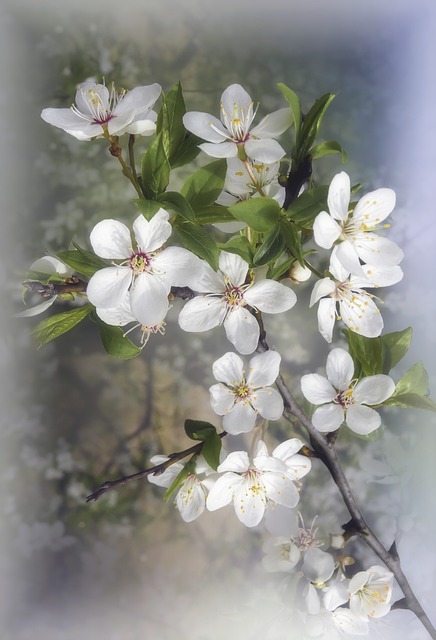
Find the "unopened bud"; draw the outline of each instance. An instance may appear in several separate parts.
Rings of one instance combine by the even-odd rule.
[[[301,264],[296,260],[292,265],[289,275],[290,279],[295,283],[298,283],[306,281],[310,278],[311,272],[309,268],[301,266]]]

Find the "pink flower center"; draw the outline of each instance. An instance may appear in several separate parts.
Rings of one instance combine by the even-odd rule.
[[[151,258],[149,254],[140,252],[134,254],[130,257],[129,264],[130,267],[134,273],[136,275],[150,270]]]
[[[224,296],[226,301],[227,305],[231,307],[237,307],[241,306],[244,302],[243,294],[243,290],[241,288],[237,287],[231,285],[226,288]]]

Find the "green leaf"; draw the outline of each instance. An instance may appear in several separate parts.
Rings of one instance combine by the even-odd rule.
[[[181,193],[190,204],[194,211],[201,211],[201,209],[215,203],[216,200],[223,190],[227,167],[225,159],[221,159],[210,163],[194,172],[186,181],[181,189]]]
[[[137,199],[134,201],[138,209],[144,216],[148,221],[152,218],[162,206],[160,202],[156,200],[151,200]]]
[[[107,353],[113,357],[121,359],[130,359],[140,354],[141,353],[141,349],[132,343],[129,338],[125,336],[121,328],[109,325],[98,319],[97,322],[103,346]]]
[[[286,216],[303,227],[307,228],[311,228],[315,217],[322,211],[327,209],[327,204],[328,186],[319,186],[304,192],[295,199],[288,208],[286,212]]]
[[[299,261],[302,266],[304,266],[304,255],[302,249],[301,241],[299,233],[295,225],[292,221],[282,218],[279,223],[279,229],[283,238],[285,244],[288,249],[295,258]]]
[[[87,277],[91,277],[97,271],[110,265],[109,262],[102,259],[91,252],[81,249],[79,246],[75,245],[75,250],[63,251],[57,252],[56,256],[68,266],[76,272]]]
[[[296,135],[296,143],[297,141],[301,126],[301,107],[300,100],[296,93],[284,84],[282,83],[278,83],[278,87],[285,99],[288,103],[290,107],[293,116],[294,124]]]
[[[436,404],[426,395],[422,396],[418,394],[414,393],[406,393],[404,394],[394,395],[386,400],[383,404],[384,405],[398,406],[402,408],[411,408],[431,411],[436,412]]]
[[[294,262],[296,258],[292,257],[288,259],[273,266],[271,264],[268,270],[266,276],[267,279],[271,279],[275,280],[279,278],[289,270]]]
[[[212,432],[216,432],[215,426],[208,422],[189,419],[186,419],[184,423],[184,427],[186,435],[191,439],[198,441],[203,441],[207,439]]]
[[[365,377],[379,374],[383,372],[384,352],[383,344],[379,338],[368,338],[351,331],[343,328],[343,332],[347,338],[349,351],[353,359],[355,366],[355,377]]]
[[[205,440],[202,449],[202,455],[206,461],[212,469],[216,470],[220,462],[220,454],[222,445],[222,441],[216,430],[212,431]]]
[[[187,220],[194,221],[195,215],[193,210],[191,206],[188,202],[180,193],[176,192],[165,192],[158,197],[158,201],[162,203],[165,208],[169,208],[177,213]]]
[[[279,258],[285,249],[285,240],[281,226],[280,224],[271,229],[260,246],[257,250],[254,256],[253,261],[256,266],[264,265]]]
[[[156,196],[163,192],[168,185],[171,169],[167,154],[165,150],[163,135],[161,131],[154,139],[143,156],[142,161],[142,181],[146,197],[151,200],[156,199]]]
[[[225,243],[221,243],[218,245],[220,249],[228,252],[233,253],[238,255],[250,265],[251,265],[253,258],[253,250],[249,241],[245,236],[238,236],[232,238]]]
[[[164,500],[168,500],[168,499],[174,492],[184,481],[190,473],[195,473],[195,460],[191,459],[182,469],[176,477],[170,486],[166,491],[164,495]]]
[[[325,142],[320,143],[314,147],[310,150],[310,154],[313,159],[317,158],[321,158],[332,154],[341,153],[342,158],[342,163],[348,163],[348,156],[343,148],[336,140],[330,140]]]
[[[402,331],[393,332],[380,337],[381,340],[385,347],[385,355],[383,369],[383,373],[387,374],[406,354],[409,348],[413,331],[410,327]]]
[[[171,168],[177,168],[192,162],[200,153],[200,149],[198,146],[203,141],[198,137],[188,132],[187,132],[183,141],[175,153],[171,161]]]
[[[328,93],[318,98],[305,117],[301,129],[301,135],[299,141],[299,145],[298,152],[301,157],[306,155],[313,144],[318,134],[323,117],[328,107],[334,98],[334,94]]]
[[[202,226],[188,221],[183,221],[174,225],[174,229],[179,236],[184,246],[201,258],[205,259],[216,272],[218,265],[219,251],[216,243],[208,233],[204,230]]]
[[[57,338],[70,330],[83,320],[94,308],[90,303],[84,306],[69,311],[54,315],[40,322],[32,331],[32,336],[36,341],[38,345],[38,349],[45,344]]]
[[[167,94],[162,93],[162,105],[156,123],[156,134],[162,133],[163,146],[170,163],[182,144],[185,136],[185,129],[183,123],[183,116],[186,112],[186,108],[181,86],[180,82],[177,82]]]
[[[254,230],[261,232],[268,231],[275,226],[280,217],[280,206],[277,201],[271,198],[262,197],[242,201],[229,207],[229,211],[235,218],[244,222]]]
[[[216,204],[203,208],[195,214],[195,220],[200,224],[209,224],[231,222],[235,222],[234,216],[230,213],[228,209],[221,205]]]
[[[428,375],[421,361],[410,367],[397,384],[395,389],[394,396],[399,395],[413,393],[424,396],[428,393],[429,387]]]

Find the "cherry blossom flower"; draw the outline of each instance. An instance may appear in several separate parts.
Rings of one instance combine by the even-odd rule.
[[[50,256],[45,256],[31,263],[29,271],[36,272],[50,276],[57,274],[65,279],[69,278],[73,275],[73,271],[57,258]],[[16,314],[16,317],[32,317],[40,314],[47,310],[52,305],[58,297],[58,295],[43,294],[43,297],[50,296],[45,301],[35,306]]]
[[[223,191],[218,198],[216,202],[224,206],[231,206],[239,201],[262,195],[271,197],[277,200],[281,206],[284,201],[285,193],[285,189],[278,184],[278,177],[280,165],[278,161],[270,164],[257,162],[248,159],[244,162],[234,157],[227,160],[228,167]]]
[[[362,277],[351,275],[340,263],[338,259],[332,256],[329,270],[334,278],[327,277],[320,280],[315,284],[310,301],[310,307],[319,301],[318,314],[318,329],[327,342],[331,343],[336,318],[340,319],[353,331],[367,337],[376,337],[380,335],[384,325],[380,312],[373,299],[375,295],[368,293],[365,289],[391,285],[400,281],[403,276],[402,269],[398,266],[376,268],[370,265],[362,267],[364,273]],[[335,311],[338,304],[339,314]]]
[[[141,213],[133,223],[133,230],[136,241],[137,248],[133,248],[128,227],[121,222],[111,219],[101,221],[93,229],[90,236],[91,245],[98,256],[108,259],[122,260],[121,264],[99,270],[91,278],[87,287],[87,294],[90,302],[100,309],[113,309],[122,306],[128,292],[133,316],[144,326],[151,327],[161,324],[169,308],[168,296],[171,286],[186,286],[201,276],[202,270],[201,260],[185,249],[178,247],[169,247],[159,251],[163,244],[170,236],[172,228],[168,221],[169,215],[164,209],[160,209],[149,222]]]
[[[330,185],[328,196],[328,203],[329,213],[322,211],[315,219],[313,228],[315,242],[323,248],[330,249],[335,242],[339,242],[334,250],[337,258],[345,269],[354,275],[362,276],[363,273],[359,259],[376,267],[395,266],[403,259],[403,252],[395,243],[385,238],[373,233],[390,214],[394,208],[396,199],[393,189],[381,188],[367,194],[360,199],[351,213],[349,209],[351,195],[350,178],[344,171],[334,177]]]
[[[264,117],[257,126],[251,128],[256,112],[250,96],[239,84],[233,84],[224,91],[221,98],[221,121],[212,115],[200,112],[189,112],[184,115],[183,120],[186,129],[208,142],[199,145],[209,156],[229,158],[237,156],[239,147],[243,147],[246,155],[257,162],[266,163],[272,163],[278,161],[285,155],[285,151],[274,138],[283,133],[292,123],[292,115],[289,108],[280,109]]]
[[[390,610],[391,606],[390,602],[392,595],[393,573],[380,566],[375,565],[371,567],[366,571],[359,572],[351,578],[349,583],[350,601],[350,609],[355,615],[364,619],[381,617],[387,614]]]
[[[181,516],[185,522],[191,522],[199,517],[204,511],[206,504],[206,497],[210,489],[214,483],[214,478],[210,477],[215,473],[201,456],[195,463],[195,473],[189,473],[180,485],[175,498],[175,502]],[[170,465],[161,475],[148,475],[147,478],[153,484],[166,488],[170,487],[174,480],[184,467],[183,463],[179,462]],[[154,465],[158,465],[170,459],[164,455],[155,455],[149,461]]]
[[[267,502],[279,504],[289,508],[295,507],[299,500],[299,492],[287,471],[287,466],[283,461],[276,457],[268,455],[267,447],[263,441],[259,441],[252,462],[246,451],[238,451],[230,453],[227,457],[218,467],[217,472],[224,474],[218,478],[209,493],[206,503],[208,510],[213,511],[233,502],[236,514],[239,520],[248,527],[254,527],[262,520]]]
[[[70,108],[47,108],[42,111],[41,116],[44,121],[65,131],[80,140],[90,140],[95,137],[120,135],[124,133],[148,135],[154,133],[157,114],[151,109],[161,93],[161,86],[157,83],[150,85],[137,87],[130,91],[117,91],[112,83],[110,90],[103,84],[98,84],[92,81],[87,81],[79,85],[75,98],[75,104]]]
[[[257,320],[247,308],[247,306],[265,313],[280,313],[293,307],[296,301],[296,295],[291,289],[280,283],[267,279],[254,283],[253,279],[246,283],[249,266],[240,256],[223,251],[220,255],[218,272],[214,272],[209,266],[205,265],[203,278],[192,287],[197,291],[206,294],[197,296],[186,303],[179,316],[179,325],[184,331],[195,332],[202,332],[223,324],[228,339],[241,354],[250,354],[256,349],[259,338],[259,326]]]
[[[244,364],[241,358],[230,351],[213,363],[213,375],[220,383],[210,387],[211,404],[214,411],[219,415],[223,415],[223,428],[229,433],[234,435],[251,431],[254,427],[258,413],[267,420],[277,420],[282,416],[284,407],[282,398],[278,392],[270,387],[278,377],[281,358],[277,352],[269,351],[253,357],[250,361],[247,375],[244,369]]]
[[[392,395],[395,389],[395,383],[389,376],[382,374],[365,377],[359,381],[353,379],[354,371],[354,363],[349,353],[340,347],[330,350],[326,363],[327,378],[318,374],[306,374],[301,379],[302,392],[308,401],[316,405],[323,405],[316,409],[312,417],[313,425],[321,432],[331,432],[336,430],[345,422],[350,429],[359,435],[367,435],[379,427],[381,423],[381,419],[378,413],[368,405],[377,405],[383,402]]]

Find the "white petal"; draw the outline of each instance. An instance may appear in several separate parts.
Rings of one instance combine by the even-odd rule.
[[[346,414],[346,423],[349,428],[356,433],[362,435],[366,435],[377,429],[381,424],[381,419],[379,414],[373,409],[364,405],[353,404],[349,407]]]
[[[46,310],[54,303],[58,296],[56,295],[35,306],[18,313],[13,317],[21,318],[28,317],[32,317],[38,315],[42,313]]]
[[[335,175],[330,185],[328,195],[328,206],[330,214],[336,219],[343,222],[347,220],[348,216],[348,210],[351,192],[350,179],[346,172],[340,172],[339,174]]]
[[[219,119],[206,113],[193,111],[191,112],[187,112],[183,117],[183,123],[186,129],[199,137],[212,143],[221,143],[229,137],[229,133],[223,126]]]
[[[87,295],[90,302],[96,307],[109,308],[115,307],[122,303],[126,295],[131,283],[133,273],[129,267],[109,267],[98,271],[92,276],[87,286]]]
[[[279,444],[272,452],[272,456],[280,459],[286,463],[287,460],[295,455],[302,447],[304,443],[297,438],[291,438]]]
[[[369,633],[368,624],[367,620],[357,616],[351,611],[348,608],[340,607],[332,612],[332,620],[337,628],[347,634],[356,635],[362,635],[367,636]]]
[[[287,475],[294,480],[298,480],[307,475],[311,469],[311,463],[310,459],[303,455],[295,454],[286,460],[285,462],[287,466]]]
[[[215,272],[206,262],[202,261],[203,271],[201,277],[198,282],[194,285],[192,287],[194,291],[202,293],[209,293],[224,294],[226,287],[223,274],[219,271]]]
[[[161,208],[149,221],[141,214],[134,220],[133,229],[138,246],[141,251],[148,253],[153,251],[161,247],[171,234],[172,228],[168,220],[169,216],[168,212]]]
[[[71,135],[80,140],[89,140],[102,134],[103,130],[102,126],[94,123],[88,122],[77,115],[70,109],[47,108],[42,111],[41,118],[48,123],[64,130]]]
[[[184,331],[191,332],[203,332],[215,327],[222,323],[225,317],[226,311],[226,305],[221,297],[209,297],[197,296],[186,303],[179,315],[178,321],[180,326]]]
[[[236,354],[232,352],[228,352],[213,363],[213,374],[216,379],[217,380],[233,387],[240,385],[245,372],[244,371],[244,364],[241,358]]]
[[[309,548],[305,554],[303,565],[303,572],[310,581],[316,583],[323,583],[332,576],[335,566],[335,562],[332,555],[317,548]]]
[[[233,435],[250,432],[254,428],[257,415],[255,411],[248,402],[236,402],[233,408],[230,412],[223,416],[222,425],[224,430]]]
[[[344,411],[340,405],[333,404],[329,404],[317,408],[312,417],[312,423],[320,432],[325,433],[331,432],[336,430],[341,426],[344,421]]]
[[[228,472],[218,478],[218,479],[211,489],[206,500],[206,506],[209,511],[213,511],[225,506],[232,501],[235,489],[243,482],[242,478],[234,472]]]
[[[185,522],[192,522],[202,514],[205,508],[206,500],[205,490],[199,481],[195,477],[191,478],[188,476],[179,491],[176,498],[177,507],[182,517]]]
[[[234,491],[234,505],[236,514],[239,520],[248,527],[256,526],[262,519],[265,510],[266,498],[263,485],[259,484],[258,480],[252,480],[248,477],[243,484]]]
[[[349,273],[360,276],[365,275],[359,259],[359,255],[355,245],[350,240],[346,240],[334,247],[331,260],[337,259],[345,270]]]
[[[158,277],[145,272],[136,277],[130,291],[130,299],[133,314],[143,326],[152,327],[158,325],[165,317],[169,307],[168,296],[168,289]]]
[[[348,586],[348,580],[344,580],[335,583],[328,588],[324,594],[323,601],[324,606],[330,611],[334,611],[338,607],[345,603],[349,601],[350,594]]]
[[[157,486],[168,488],[172,483],[177,476],[183,469],[183,464],[180,462],[176,462],[171,465],[162,473],[157,475],[151,474],[147,475],[147,480],[151,483]],[[168,456],[158,454],[154,456],[150,459],[150,463],[154,466],[160,465],[168,460]]]
[[[109,111],[109,90],[105,85],[96,83],[92,81],[88,81],[81,84],[78,88],[75,95],[75,102],[77,107],[80,112],[88,116],[93,116],[94,111],[90,108],[92,104],[93,108],[97,99],[101,106],[107,111]]]
[[[154,84],[145,86],[139,86],[127,92],[124,96],[118,103],[113,112],[113,116],[122,117],[128,114],[132,120],[135,115],[139,113],[143,113],[152,108],[159,97],[161,93],[161,86],[155,82]]]
[[[341,234],[341,228],[331,215],[324,211],[321,211],[314,220],[313,229],[315,242],[319,246],[326,249],[330,249]]]
[[[278,282],[269,279],[257,282],[246,290],[244,294],[244,298],[250,305],[259,310],[266,313],[280,313],[291,309],[295,304],[297,299],[295,293],[288,287]]]
[[[116,307],[106,309],[100,308],[96,308],[96,312],[100,319],[108,325],[117,326],[124,326],[129,323],[134,322],[138,322],[131,309],[130,302],[130,297],[128,293],[124,300]]]
[[[198,257],[186,249],[172,246],[165,249],[159,253],[152,261],[153,267],[153,272],[157,273],[172,286],[190,286],[194,287],[203,274],[203,266]]]
[[[354,374],[354,364],[351,355],[343,349],[339,348],[336,348],[331,350],[327,358],[326,368],[327,376],[334,388],[340,391],[344,391],[348,389]]]
[[[279,143],[275,140],[271,139],[259,139],[249,138],[244,146],[247,154],[252,160],[263,163],[269,164],[280,160],[286,153]]]
[[[283,414],[284,408],[283,400],[279,392],[272,388],[266,387],[267,388],[257,389],[252,397],[251,402],[253,406],[259,413],[262,417],[268,420],[279,420]]]
[[[233,407],[235,403],[235,395],[231,393],[229,389],[225,385],[221,384],[215,384],[209,388],[210,396],[210,402],[213,410],[219,415],[224,415],[230,412]]]
[[[381,403],[392,395],[395,389],[395,383],[388,375],[381,374],[380,374],[364,378],[360,381],[358,383],[354,389],[353,394],[354,401],[359,404],[377,405]]]
[[[199,145],[199,148],[212,157],[219,158],[228,158],[233,157],[237,155],[237,147],[236,143],[232,142],[224,142],[220,143],[203,143]]]
[[[224,326],[227,338],[235,347],[240,354],[250,354],[256,349],[259,338],[259,327],[256,318],[245,309],[240,307],[230,312],[224,322]]]
[[[235,451],[230,453],[222,463],[218,467],[218,472],[221,473],[228,471],[232,471],[236,473],[242,473],[248,470],[250,463],[247,451]]]
[[[153,135],[156,130],[156,126],[155,122],[156,116],[155,112],[150,112],[150,116],[154,119],[141,119],[135,120],[130,124],[123,129],[122,133],[127,133],[135,135],[141,135],[146,136]]]
[[[32,263],[29,269],[30,271],[34,271],[42,273],[51,274],[57,273],[64,276],[68,276],[72,275],[73,271],[63,263],[63,262],[52,256],[45,256],[38,259]]]
[[[395,192],[391,189],[385,188],[381,188],[367,194],[361,198],[354,209],[353,220],[369,227],[375,226],[385,219],[391,213],[395,206],[396,200]]]
[[[293,508],[299,503],[299,493],[293,482],[285,475],[277,473],[266,472],[262,476],[262,480],[266,490],[267,497],[275,503],[289,508]]]
[[[221,99],[222,118],[225,114],[229,120],[233,120],[234,118],[243,116],[246,120],[246,117],[250,118],[253,114],[253,102],[250,96],[242,86],[238,84],[232,84],[223,91]]]
[[[98,223],[91,232],[90,237],[90,241],[94,251],[98,256],[108,259],[125,259],[129,258],[132,252],[131,245],[132,247],[130,232],[126,225],[116,220],[110,219],[106,219]]]
[[[228,276],[232,285],[236,286],[240,286],[244,284],[249,266],[239,255],[223,251],[221,251],[219,259],[219,267],[222,273]]]
[[[327,277],[316,282],[313,289],[310,300],[310,308],[323,297],[329,295],[335,291],[336,287],[334,281]]]
[[[325,377],[318,374],[307,374],[302,376],[301,381],[301,388],[303,394],[310,403],[317,405],[333,401],[337,394],[337,390],[332,385]]]
[[[359,235],[355,242],[356,249],[359,256],[364,262],[376,266],[390,266],[399,264],[404,256],[403,251],[392,241],[388,239],[372,233],[367,233]]]
[[[390,286],[395,284],[402,280],[403,276],[402,270],[398,265],[381,267],[374,267],[370,265],[363,265],[363,269],[365,276],[370,283],[371,281],[371,286],[380,287]]]
[[[285,107],[269,114],[262,119],[257,125],[250,130],[255,137],[262,138],[274,138],[278,136],[291,126],[293,119],[292,114],[289,108]]]
[[[380,335],[383,328],[383,320],[379,310],[369,295],[356,294],[353,298],[353,301],[343,300],[339,302],[340,314],[343,321],[351,330],[366,337],[376,337]]]
[[[318,321],[318,328],[320,333],[327,342],[331,344],[336,315],[335,316],[336,304],[335,299],[330,298],[323,298],[319,303],[317,315]]]
[[[250,359],[249,365],[249,369],[247,378],[247,382],[257,388],[272,385],[278,377],[280,368],[281,358],[280,354],[275,351],[268,351],[264,353],[256,355]]]

